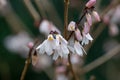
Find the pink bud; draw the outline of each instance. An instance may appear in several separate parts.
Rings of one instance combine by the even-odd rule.
[[[95,11],[92,12],[92,13],[95,18],[98,22],[100,21],[100,17],[98,13]]]
[[[86,3],[86,7],[89,8],[90,8],[96,4],[96,0],[90,0]]]
[[[29,46],[27,47],[31,49],[33,46],[34,45],[33,42],[29,42],[27,46]]]
[[[79,41],[83,40],[82,39],[82,36],[80,30],[78,29],[76,29],[75,34],[76,39]]]
[[[84,24],[83,32],[86,34],[89,33],[90,29],[90,27],[86,21]]]
[[[90,27],[92,24],[92,19],[90,14],[88,13],[87,12],[86,17],[87,21]]]

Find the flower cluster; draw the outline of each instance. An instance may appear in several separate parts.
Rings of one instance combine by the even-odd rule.
[[[40,25],[40,30],[41,32],[46,34],[48,36],[46,40],[41,43],[36,49],[38,53],[42,54],[46,53],[48,55],[52,55],[54,60],[56,60],[59,56],[65,58],[67,58],[68,54],[71,52],[74,54],[75,53],[81,56],[83,56],[83,53],[86,53],[83,47],[81,46],[84,45],[85,45],[89,43],[89,41],[92,41],[93,39],[89,33],[90,32],[90,28],[92,25],[92,21],[91,12],[94,17],[95,17],[96,21],[100,21],[100,18],[98,14],[94,9],[94,6],[96,2],[96,0],[91,0],[87,2],[85,10],[85,14],[86,20],[84,24],[84,26],[82,32],[80,31],[78,27],[78,23],[74,22],[75,21],[71,21],[68,26],[67,30],[73,33],[68,40],[68,41],[64,39],[60,33],[60,31],[50,22],[46,20],[43,21]]]
[[[68,47],[67,46],[68,42],[62,37],[59,31],[54,25],[50,24],[51,23],[47,21],[43,21],[41,24],[40,29],[42,32],[48,34],[48,36],[46,40],[36,48],[38,52],[38,53],[42,54],[46,53],[48,55],[53,55],[53,59],[55,60],[60,56],[61,57],[65,57],[63,58],[67,57],[67,56],[69,53]]]

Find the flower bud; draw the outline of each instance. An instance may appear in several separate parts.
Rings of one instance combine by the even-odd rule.
[[[92,24],[92,19],[90,14],[88,13],[87,12],[86,17],[87,21],[90,27]]]
[[[27,47],[31,49],[33,46],[34,45],[33,42],[29,42],[27,46],[29,46]]]
[[[83,32],[86,34],[89,33],[90,29],[90,27],[86,21],[84,24]]]
[[[92,13],[95,18],[98,22],[100,21],[100,17],[98,13],[95,11],[92,12]]]
[[[86,3],[86,7],[89,8],[90,8],[96,4],[96,0],[90,0]]]
[[[73,21],[71,21],[68,26],[68,31],[75,31],[75,24],[77,24]]]
[[[79,41],[83,40],[82,39],[82,36],[80,30],[78,29],[76,29],[75,34],[76,39]]]

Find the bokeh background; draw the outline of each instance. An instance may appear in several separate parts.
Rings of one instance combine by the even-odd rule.
[[[63,31],[64,19],[64,1],[62,0],[0,0],[0,33],[1,31],[0,38],[0,80],[19,80],[24,66],[26,57],[27,57],[28,51],[27,43],[31,41],[35,41],[35,39],[40,39],[42,42],[45,37],[44,36],[44,35],[39,32],[39,23],[40,23],[42,19],[46,19],[52,22],[59,28],[61,32]],[[88,64],[92,62],[98,58],[104,55],[112,49],[116,47],[118,45],[120,45],[120,36],[119,32],[120,28],[120,9],[119,0],[97,0],[97,4],[95,5],[96,12],[97,10],[100,15],[107,9],[108,9],[104,14],[102,17],[102,21],[98,23],[94,23],[93,25],[93,29],[91,31],[93,38],[95,37],[95,40],[89,48],[87,52],[88,54],[85,58],[83,67]],[[105,61],[102,65],[98,66],[90,71],[84,75],[84,80],[120,80],[120,52],[107,61]],[[70,0],[69,11],[69,22],[72,21],[77,21],[80,16],[85,5],[85,3],[89,0]],[[40,70],[35,69],[32,65],[30,65],[24,80],[53,80],[49,77],[50,73],[49,75],[45,70],[39,69]],[[99,27],[101,28],[97,31],[101,31],[100,33],[96,38],[95,32]],[[34,7],[32,8],[28,9],[27,5],[31,5]],[[118,4],[115,6],[110,4],[115,3],[116,5],[116,1]],[[50,72],[50,67],[46,69]],[[48,63],[50,62],[43,61],[43,63]],[[106,18],[103,16],[107,16],[107,21]],[[81,25],[83,24],[81,21]],[[107,7],[109,6],[110,8]]]

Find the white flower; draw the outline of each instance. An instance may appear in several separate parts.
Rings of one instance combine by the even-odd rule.
[[[85,34],[83,31],[83,39],[81,44],[84,45],[85,43],[85,45],[89,43],[89,39],[91,42],[93,39],[89,33]]]
[[[74,54],[76,53],[77,54],[81,56],[83,56],[83,51],[86,55],[86,53],[84,49],[78,41],[74,40],[74,36],[70,38],[72,39],[69,40],[69,44],[68,47],[70,51]]]
[[[78,41],[75,41],[74,47],[75,51],[78,55],[83,56],[83,50],[86,55],[86,53],[84,49]]]
[[[71,21],[68,26],[68,31],[75,31],[75,27],[76,23],[73,21]]]
[[[49,55],[53,54],[53,59],[56,60],[59,56],[62,57],[66,58],[68,56],[69,52],[67,45],[69,43],[59,34],[50,34],[47,39],[48,40],[46,40],[36,48],[40,54],[44,54],[45,52]]]
[[[40,54],[44,54],[45,52],[49,55],[51,55],[52,54],[54,49],[55,49],[56,45],[56,41],[51,33],[49,36],[48,34],[48,38],[41,44],[36,48]]]
[[[67,58],[67,57],[69,53],[68,47],[67,46],[68,42],[59,34],[57,34],[56,37],[56,45],[57,45],[54,52],[53,59],[56,60],[59,56],[62,57]]]

